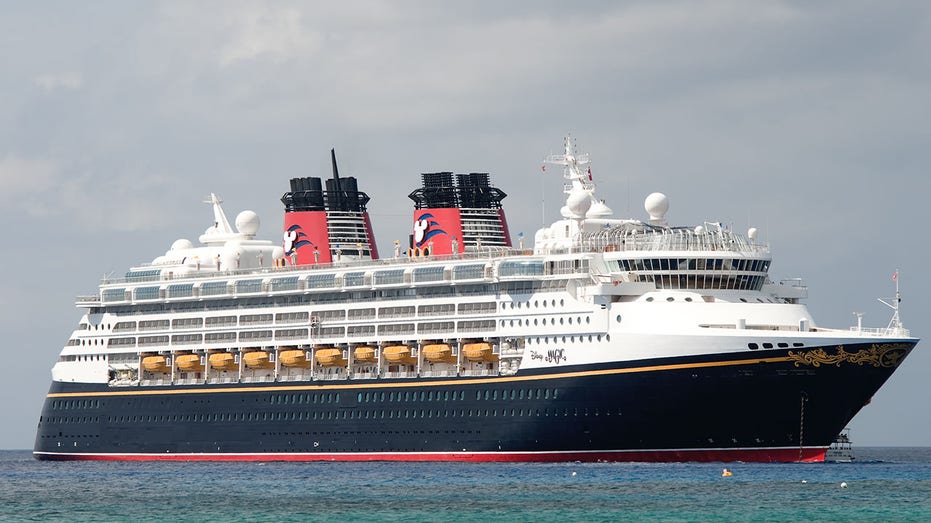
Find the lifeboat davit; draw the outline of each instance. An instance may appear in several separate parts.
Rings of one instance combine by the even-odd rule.
[[[156,373],[161,373],[170,372],[170,365],[168,365],[166,356],[154,355],[152,356],[147,356],[142,359],[142,366],[145,371]]]
[[[265,351],[253,351],[243,354],[243,363],[250,369],[269,369],[274,368],[274,363],[270,361],[269,353]]]
[[[423,346],[423,354],[425,359],[433,363],[446,363],[455,362],[456,358],[452,354],[452,348],[447,344],[431,344]]]
[[[359,346],[354,349],[353,356],[354,361],[359,362],[376,362],[376,348],[369,346]]]
[[[479,343],[468,343],[463,346],[463,354],[469,361],[485,361],[492,362],[498,360],[498,355],[493,354],[493,348],[491,344],[486,342],[481,342]]]
[[[195,372],[204,371],[205,368],[201,361],[201,356],[197,354],[182,354],[176,356],[176,365],[179,370],[186,372]]]
[[[280,352],[279,357],[282,364],[287,367],[310,368],[311,364],[306,355],[306,351],[297,349],[291,349],[289,350],[284,350]]]
[[[238,364],[236,363],[234,354],[227,352],[222,352],[218,353],[210,354],[208,360],[211,368],[222,371],[237,370]]]
[[[406,364],[417,364],[416,358],[412,357],[410,347],[403,345],[398,345],[396,346],[389,346],[384,349],[385,358],[389,363]]]
[[[336,348],[322,348],[315,351],[314,356],[318,364],[325,367],[346,365],[346,361],[343,357],[343,350]]]

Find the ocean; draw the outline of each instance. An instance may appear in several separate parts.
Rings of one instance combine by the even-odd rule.
[[[650,464],[628,463],[498,464],[450,463],[319,463],[37,462],[28,451],[0,451],[0,521],[139,522],[162,521],[349,521],[372,522],[463,521],[530,522],[555,521],[870,521],[931,521],[931,448],[856,448],[854,463],[781,464],[723,463]],[[729,477],[721,477],[725,466],[734,473]]]

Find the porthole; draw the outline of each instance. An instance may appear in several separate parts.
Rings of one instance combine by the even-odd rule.
[[[591,318],[587,316],[586,319],[586,324],[590,324],[591,320]]]
[[[564,323],[564,318],[561,317],[560,320],[560,325],[563,325]],[[571,316],[569,319],[569,322],[571,325],[572,321]]]
[[[668,302],[672,302],[674,301],[674,297],[667,297],[666,300]]]
[[[564,299],[560,299],[560,307],[564,306]]]
[[[690,297],[686,297],[685,300],[687,302],[691,302],[694,300]]]
[[[535,317],[533,325],[536,326],[538,325],[538,321]]]
[[[760,346],[756,343],[748,343],[748,348],[752,350],[757,350],[759,347]]]
[[[744,303],[747,303],[747,300],[744,298],[740,298],[740,301]]]
[[[788,347],[788,343],[781,342],[776,345],[780,348],[786,348]]]
[[[617,315],[616,318],[616,322],[619,323],[623,320],[622,319],[621,315]]]
[[[534,308],[538,308],[539,306],[539,302],[540,301],[536,300],[534,302]]]
[[[763,343],[763,348],[768,349],[774,348],[773,347],[772,343],[766,342]]]
[[[647,302],[651,302],[655,300],[654,299],[653,297],[647,297],[646,300]]]

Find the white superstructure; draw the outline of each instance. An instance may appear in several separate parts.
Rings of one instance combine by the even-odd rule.
[[[768,274],[772,256],[753,228],[744,236],[715,221],[688,227],[669,226],[664,219],[670,203],[662,193],[650,194],[645,201],[646,220],[614,218],[610,208],[595,196],[595,185],[583,167],[588,161],[567,138],[565,153],[546,160],[565,169],[567,199],[558,221],[536,233],[532,252],[484,245],[453,256],[352,260],[308,266],[280,264],[286,250],[272,242],[255,239],[260,223],[254,212],[242,211],[231,227],[215,194],[210,197],[215,219],[196,245],[185,239],[175,241],[168,252],[116,279],[103,280],[96,295],[77,299],[85,313],[52,371],[55,381],[106,383],[116,387],[245,382],[514,375],[524,369],[784,348],[890,342],[910,336],[898,320],[883,330],[838,330],[819,327],[801,301],[808,292],[800,280],[772,281]]]

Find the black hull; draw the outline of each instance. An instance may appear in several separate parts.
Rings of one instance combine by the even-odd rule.
[[[38,427],[34,456],[40,459],[126,459],[307,460],[324,459],[516,461],[556,461],[609,459],[643,461],[814,461],[823,459],[824,450],[894,371],[915,344],[911,341],[884,345],[865,344],[796,351],[773,350],[699,358],[658,359],[607,365],[562,368],[508,377],[186,385],[169,387],[127,387],[53,382]]]

